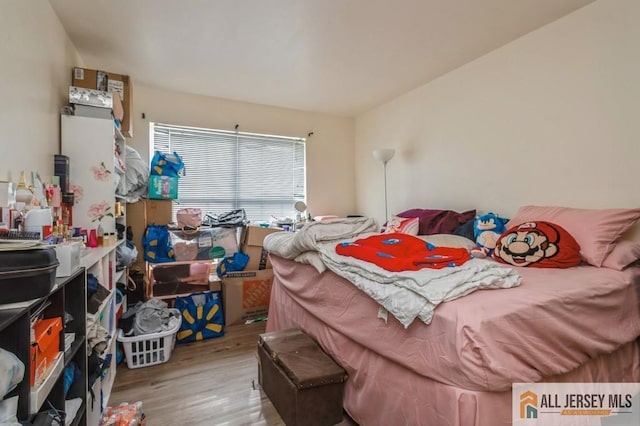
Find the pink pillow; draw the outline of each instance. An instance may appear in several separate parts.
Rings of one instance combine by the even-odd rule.
[[[396,232],[413,235],[415,236],[418,235],[419,225],[419,218],[404,218],[393,216],[389,220],[386,226],[384,233],[394,233]]]
[[[629,240],[619,240],[615,245],[611,252],[604,260],[602,266],[605,267],[621,271],[640,258],[640,244]]]
[[[539,206],[522,206],[507,224],[508,228],[527,222],[538,221],[546,221],[555,223],[563,227],[573,236],[580,246],[583,259],[590,264],[600,267],[606,257],[613,249],[616,242],[640,217],[640,208],[632,209],[583,209],[563,207]]]

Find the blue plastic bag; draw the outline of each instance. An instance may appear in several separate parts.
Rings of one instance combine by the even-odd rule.
[[[143,236],[142,241],[144,259],[149,262],[156,263],[172,262],[176,260],[167,225],[148,225]]]
[[[219,264],[216,270],[218,276],[223,277],[227,272],[243,271],[248,263],[249,259],[249,256],[239,251],[231,256],[224,258]]]
[[[182,317],[182,321],[180,329],[177,334],[176,339],[177,343],[186,343],[216,337],[224,336],[224,318],[221,299],[220,292],[216,291],[205,291],[207,292],[193,293],[187,296],[177,296],[175,302],[174,307],[180,310]]]
[[[183,161],[177,152],[173,152],[173,154],[163,153],[159,151],[155,151],[154,157],[152,158],[150,166],[150,175],[178,177],[184,167],[184,163]]]

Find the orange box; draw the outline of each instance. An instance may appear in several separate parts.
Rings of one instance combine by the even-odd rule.
[[[267,269],[265,270],[260,270],[233,272],[228,273],[222,278],[223,300],[223,309],[225,316],[225,325],[243,324],[248,320],[266,316],[268,313],[273,277],[273,269]]]
[[[60,335],[62,331],[62,320],[59,316],[55,318],[39,320],[33,327],[34,339],[31,343],[31,347],[30,352],[31,356],[30,363],[30,383],[32,387],[41,382],[44,377],[47,370],[53,362],[60,351]]]

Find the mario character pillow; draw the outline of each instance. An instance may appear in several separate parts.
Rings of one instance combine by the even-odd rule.
[[[525,266],[545,268],[566,268],[577,266],[581,261],[579,244],[565,229],[558,225],[549,222],[540,221],[524,223],[511,228],[502,234],[498,239],[493,255],[496,260],[516,266]]]

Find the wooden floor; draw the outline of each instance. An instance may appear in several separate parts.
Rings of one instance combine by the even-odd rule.
[[[129,370],[125,363],[118,366],[116,378],[109,405],[116,405],[122,402],[142,401],[148,426],[205,425],[284,425],[277,412],[258,384],[257,349],[258,334],[264,333],[265,321],[252,324],[227,327],[225,336],[194,343],[176,345],[169,362],[157,365]],[[340,425],[355,425],[345,414],[345,419]]]

